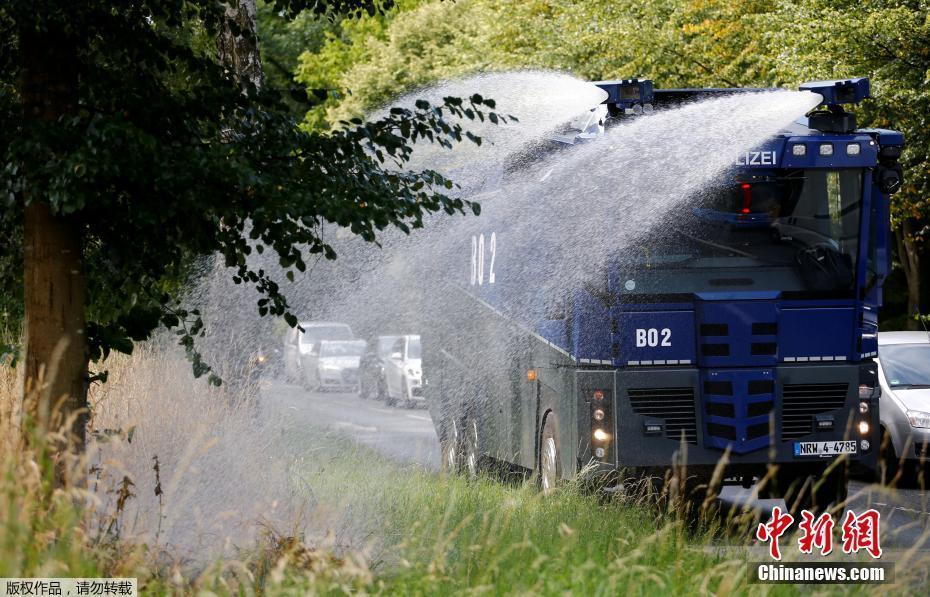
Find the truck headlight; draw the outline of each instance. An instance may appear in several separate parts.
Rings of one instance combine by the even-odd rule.
[[[906,415],[911,426],[915,428],[930,429],[930,413],[919,411],[907,411]]]

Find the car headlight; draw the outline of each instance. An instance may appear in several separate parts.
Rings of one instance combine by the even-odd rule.
[[[930,413],[919,411],[907,411],[906,415],[911,426],[915,428],[930,429]]]

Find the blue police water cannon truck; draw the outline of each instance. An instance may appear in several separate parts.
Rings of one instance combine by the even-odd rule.
[[[902,134],[889,130],[859,129],[847,107],[870,97],[868,78],[805,83],[801,88],[824,97],[819,107],[738,160],[731,172],[679,208],[671,225],[650,233],[648,250],[632,250],[607,265],[601,285],[581,284],[539,309],[505,307],[508,293],[526,292],[526,279],[507,275],[508,263],[496,254],[506,234],[476,235],[462,241],[471,248],[471,270],[441,322],[424,332],[426,392],[446,467],[474,474],[486,464],[535,474],[547,490],[582,472],[610,487],[631,477],[661,479],[677,467],[686,467],[689,485],[702,487],[720,464],[725,483],[759,486],[763,496],[784,497],[790,508],[823,510],[846,499],[848,465],[858,463],[874,467],[880,446],[876,369],[877,311],[882,301],[882,284],[889,270],[889,196],[901,186]],[[607,92],[606,117],[581,135],[692,101],[757,89],[654,89],[651,81],[631,79],[595,83]]]

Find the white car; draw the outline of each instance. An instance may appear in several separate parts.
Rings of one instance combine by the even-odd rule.
[[[322,340],[352,340],[354,336],[351,328],[347,324],[334,322],[314,321],[306,321],[298,323],[303,332],[296,328],[289,329],[285,336],[284,345],[284,363],[286,377],[293,382],[302,381],[305,376],[303,370],[305,366],[311,369],[315,369],[318,356],[319,344]]]
[[[304,369],[308,388],[324,391],[334,391],[357,392],[358,386],[358,374],[360,359],[366,347],[364,340],[334,341],[324,340],[319,343],[319,355],[314,370]]]
[[[908,466],[903,472],[901,484],[912,484],[917,463],[930,462],[930,336],[927,332],[903,331],[899,332],[880,332],[878,336],[879,381],[882,391],[880,402],[880,421],[885,434],[890,435],[890,445],[886,444],[883,437],[883,458],[890,474],[886,474],[886,478],[891,478],[899,462],[903,461]]]
[[[421,348],[420,335],[406,335],[398,338],[392,347],[389,356],[384,365],[384,373],[386,385],[386,401],[389,406],[402,402],[409,407],[425,403],[422,389]]]

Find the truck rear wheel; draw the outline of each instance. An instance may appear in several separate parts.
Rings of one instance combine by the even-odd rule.
[[[540,436],[539,473],[539,482],[541,491],[545,494],[550,494],[557,488],[561,481],[561,468],[556,421],[554,416],[550,413],[546,418]]]
[[[480,449],[479,445],[477,425],[475,419],[469,419],[465,426],[464,449],[464,471],[467,475],[469,479],[476,479],[480,471]]]
[[[456,474],[460,471],[461,465],[461,440],[458,425],[454,419],[449,421],[446,427],[445,437],[440,441],[441,455],[441,471],[447,474]]]

